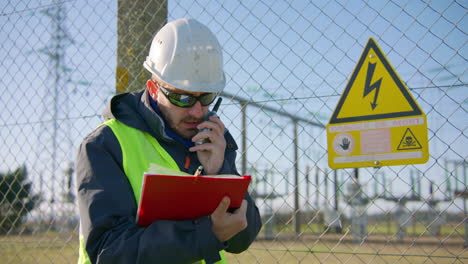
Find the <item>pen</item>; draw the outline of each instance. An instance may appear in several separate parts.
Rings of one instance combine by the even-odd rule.
[[[194,176],[198,177],[201,176],[202,170],[203,170],[203,166],[201,164],[197,169],[194,174]]]

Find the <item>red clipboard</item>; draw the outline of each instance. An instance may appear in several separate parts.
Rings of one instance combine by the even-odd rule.
[[[209,215],[216,209],[224,196],[228,196],[231,200],[230,207],[240,207],[251,181],[251,175],[241,176],[234,175],[230,176],[225,175],[205,176],[192,176],[162,175],[145,173],[144,176],[141,195],[137,215],[137,224],[141,226],[149,226],[153,221],[160,220],[187,220]]]

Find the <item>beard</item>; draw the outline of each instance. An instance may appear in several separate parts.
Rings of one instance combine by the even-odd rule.
[[[173,132],[185,139],[190,139],[198,133],[198,129],[194,126],[187,125],[191,123],[194,124],[198,124],[203,122],[203,118],[198,118],[176,110],[161,103],[157,105],[159,105],[160,112],[161,112],[166,124],[171,128]]]
[[[170,127],[175,133],[184,138],[189,139],[190,139],[198,133],[198,129],[196,127],[190,128],[192,127],[186,127],[185,128],[184,123],[200,123],[204,120],[200,119],[191,117],[185,117],[177,121],[173,120],[169,120],[168,122]]]

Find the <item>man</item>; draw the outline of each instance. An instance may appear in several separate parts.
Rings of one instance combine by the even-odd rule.
[[[247,249],[255,238],[261,227],[260,213],[248,193],[240,208],[231,213],[227,212],[230,198],[225,197],[211,215],[187,221],[156,221],[147,227],[141,227],[136,224],[136,214],[139,197],[135,194],[141,184],[143,172],[153,163],[163,166],[174,163],[182,171],[192,173],[202,164],[205,174],[238,174],[235,163],[237,145],[219,118],[211,116],[207,121],[203,120],[209,106],[225,86],[225,78],[222,66],[222,51],[217,39],[207,27],[193,19],[180,19],[165,25],[154,38],[144,66],[152,75],[145,90],[114,96],[103,114],[107,121],[86,137],[80,146],[77,158],[77,181],[80,216],[80,263],[111,263],[225,263],[224,251],[239,253]],[[193,144],[204,139],[206,144]]]

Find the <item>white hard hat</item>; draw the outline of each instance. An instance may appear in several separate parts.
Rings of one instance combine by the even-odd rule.
[[[170,85],[183,90],[195,92],[202,92],[219,93],[225,88],[225,78],[223,67],[222,49],[215,35],[211,32],[209,28],[194,19],[188,19],[184,18],[166,24],[153,38],[149,53],[143,66],[162,81]]]

